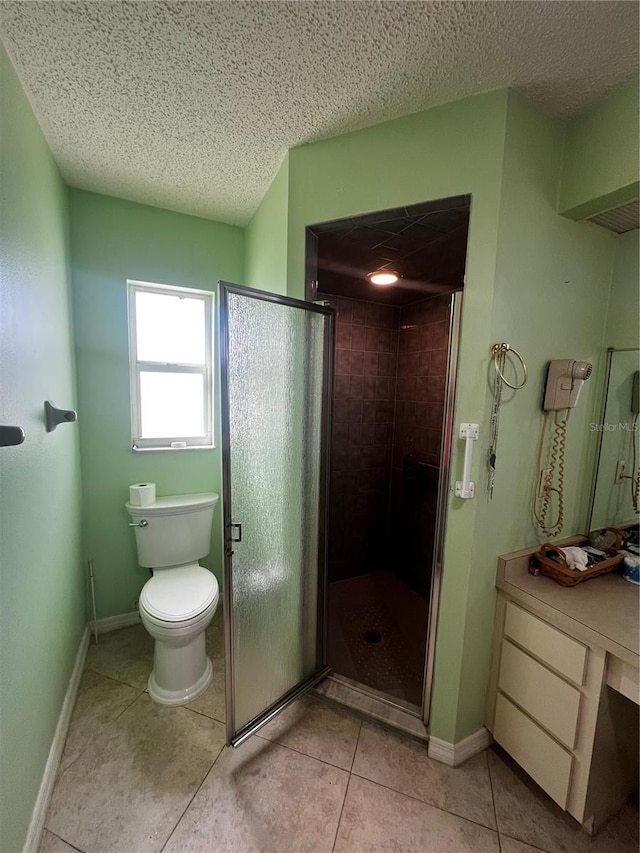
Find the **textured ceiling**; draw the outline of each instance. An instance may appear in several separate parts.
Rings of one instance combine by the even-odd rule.
[[[404,305],[437,293],[448,292],[463,287],[470,206],[470,196],[460,196],[319,224],[309,229],[317,236],[318,290],[325,293],[399,305]],[[371,284],[365,276],[378,269],[390,269],[402,276],[396,285],[382,287]]]
[[[484,91],[511,86],[527,94],[544,109],[559,116],[571,116],[633,75],[638,61],[638,2],[584,2],[577,0],[526,2],[388,2],[349,0],[302,2],[16,2],[0,2],[0,27],[4,41],[66,180],[72,185],[224,221],[245,223],[254,211],[289,148]]]

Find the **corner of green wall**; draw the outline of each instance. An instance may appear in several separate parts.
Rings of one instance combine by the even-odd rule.
[[[564,123],[540,112],[529,100],[513,92],[509,98],[500,205],[499,236],[496,257],[496,281],[491,316],[491,340],[508,342],[522,354],[530,370],[526,387],[503,398],[494,495],[492,502],[486,498],[486,469],[482,463],[466,607],[462,620],[464,637],[459,697],[455,713],[455,742],[460,740],[482,727],[491,656],[497,556],[540,542],[542,536],[533,523],[530,506],[536,478],[536,447],[543,417],[540,402],[548,359],[572,357],[598,363],[602,348],[615,237],[585,224],[568,221],[557,213],[556,201],[564,148]],[[563,536],[584,532],[589,498],[588,477],[595,447],[589,427],[598,391],[597,376],[584,388],[578,408],[572,413],[566,455],[566,523]],[[486,459],[489,417],[486,411],[477,453],[480,460]],[[483,377],[490,384],[492,367],[487,354],[476,366],[476,378]]]
[[[287,253],[289,198],[289,155],[288,151],[271,184],[246,229],[245,254],[245,283],[251,287],[281,294],[287,293]]]
[[[76,409],[76,391],[69,272],[69,226],[67,189],[6,52],[0,42],[0,248],[2,333],[0,337],[0,362],[2,369],[2,421],[24,427],[24,444],[2,449],[0,486],[0,750],[3,774],[0,789],[0,850],[9,852],[23,849],[67,688],[86,624],[80,514],[81,506],[78,425],[64,426],[49,434],[44,430],[43,405],[45,398]]]
[[[131,611],[149,574],[137,564],[135,545],[124,506],[130,482],[155,481],[160,495],[212,491],[221,492],[220,433],[219,408],[214,419],[215,450],[134,453],[131,449],[128,332],[126,282],[131,279],[216,291],[218,280],[243,283],[244,230],[239,227],[75,189],[71,191],[71,257],[78,382],[78,402],[83,484],[83,519],[85,559],[93,559],[99,619]],[[221,578],[222,510],[220,503],[215,514],[212,548],[206,564]]]
[[[567,123],[563,169],[558,198],[558,210],[562,215],[575,220],[582,219],[638,198],[639,174],[639,84],[637,78],[618,88]]]

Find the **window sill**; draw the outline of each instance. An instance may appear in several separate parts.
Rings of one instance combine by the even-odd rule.
[[[209,445],[194,445],[186,447],[140,447],[133,445],[131,449],[134,452],[179,452],[190,451],[211,450],[216,448],[214,444]]]

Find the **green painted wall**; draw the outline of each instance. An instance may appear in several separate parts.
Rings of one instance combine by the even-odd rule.
[[[304,278],[304,228],[313,223],[451,195],[472,193],[472,202],[455,421],[478,421],[483,434],[475,453],[474,474],[480,492],[476,501],[463,501],[450,494],[431,721],[432,734],[448,741],[461,740],[483,724],[495,597],[496,558],[499,554],[539,541],[531,520],[530,508],[544,371],[548,358],[569,357],[600,361],[614,244],[612,235],[561,218],[555,211],[564,151],[564,125],[539,114],[528,102],[506,91],[450,104],[341,137],[292,150],[289,167],[288,289],[291,295],[302,296]],[[491,400],[492,367],[488,347],[497,340],[507,340],[524,353],[531,371],[528,387],[516,398],[506,397],[501,439],[501,466],[494,502],[487,503],[485,463]],[[566,484],[566,535],[584,529],[594,446],[588,427],[596,408],[598,381],[591,382],[572,421]],[[453,447],[452,482],[461,475],[463,443],[456,440]]]
[[[27,438],[21,447],[0,449],[0,723],[1,776],[0,797],[0,851],[14,853],[22,849],[74,661],[85,625],[85,597],[80,538],[80,479],[77,425],[63,426],[51,433],[44,431],[43,404],[47,398],[62,406],[75,407],[74,363],[69,294],[67,192],[50,152],[2,46],[0,46],[0,258],[1,374],[0,423],[22,425]]]
[[[215,291],[217,280],[243,281],[243,232],[241,228],[77,190],[71,190],[71,247],[83,480],[83,521],[85,536],[85,556],[94,560],[98,618],[131,611],[149,572],[137,565],[134,539],[124,505],[130,482],[156,481],[159,495],[213,490],[220,493],[219,417],[215,417],[216,450],[137,452],[131,451],[126,280],[132,279]],[[222,512],[219,503],[215,517],[212,555],[203,561],[220,579]]]
[[[614,267],[612,276],[605,339],[605,347],[626,348],[639,347],[640,286],[639,251],[639,231],[635,230],[616,237]]]
[[[525,357],[530,379],[522,390],[503,395],[494,497],[490,503],[486,498],[486,474],[482,467],[464,633],[463,660],[456,730],[458,739],[480,728],[490,663],[496,564],[497,555],[547,540],[535,527],[529,507],[536,484],[537,445],[542,421],[541,401],[548,360],[560,358],[573,358],[594,363],[595,374],[583,387],[580,399],[569,420],[565,472],[565,536],[586,530],[595,442],[590,426],[598,403],[603,376],[601,355],[612,264],[616,238],[606,231],[564,219],[556,214],[555,201],[562,163],[564,125],[538,112],[529,101],[511,92],[509,99],[491,335],[494,341],[508,341]],[[486,458],[488,423],[486,419],[478,456],[482,460]]]
[[[499,92],[443,106],[340,137],[290,151],[288,279],[290,295],[303,294],[305,227],[313,223],[448,196],[473,193],[462,323],[463,334],[456,419],[487,423],[487,390],[485,386],[491,327],[508,93]],[[450,742],[457,737],[456,719],[461,687],[464,633],[461,629],[468,611],[469,576],[473,566],[475,517],[479,501],[463,501],[451,496],[449,504],[449,531],[445,551],[446,572],[443,581],[437,647],[438,651],[432,710],[432,733]],[[455,440],[452,467],[454,478],[460,477],[463,443]],[[483,707],[484,696],[476,696],[475,708]]]
[[[567,129],[562,176],[559,190],[558,209],[563,215],[573,219],[581,219],[639,197],[639,84],[636,80],[618,89],[569,122]]]
[[[246,229],[245,236],[245,282],[248,286],[277,293],[286,293],[288,205],[289,170],[289,155],[287,154],[268,190]]]

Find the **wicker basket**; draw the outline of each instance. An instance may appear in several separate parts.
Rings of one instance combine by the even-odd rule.
[[[592,567],[583,571],[574,570],[569,567],[563,554],[559,547],[549,544],[544,544],[534,555],[539,566],[540,573],[565,587],[571,587],[589,579],[609,573],[624,561],[623,555],[616,553],[614,549],[610,549],[607,553],[612,554],[609,558],[600,562]],[[551,551],[560,558],[561,562],[548,556]]]

